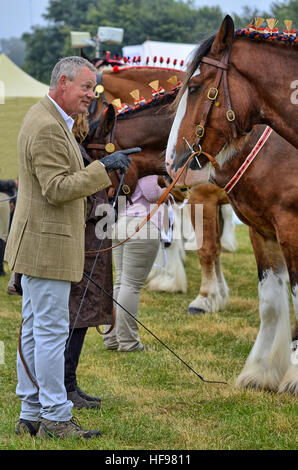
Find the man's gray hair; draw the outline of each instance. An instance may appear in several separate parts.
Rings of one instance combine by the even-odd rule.
[[[59,60],[52,71],[50,85],[50,89],[54,89],[58,85],[59,79],[62,75],[66,75],[72,82],[76,76],[84,66],[88,67],[92,72],[97,73],[97,70],[93,64],[87,60],[81,57],[77,56],[69,56],[71,57],[66,57]]]

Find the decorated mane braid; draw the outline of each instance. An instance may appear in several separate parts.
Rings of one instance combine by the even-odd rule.
[[[166,58],[154,56],[155,57],[151,58],[149,57],[150,56],[146,57],[146,65],[142,65],[145,66],[149,66],[150,62],[151,62],[151,66],[155,67],[160,68],[158,67],[157,67],[157,63],[164,64],[167,68],[171,65],[175,67],[178,65],[178,66],[183,67],[184,65],[184,60],[177,61],[179,60],[176,59]],[[141,56],[127,57],[125,56],[121,59],[123,63],[118,65],[140,66],[142,60]],[[113,71],[117,73],[117,65],[113,67]]]
[[[128,66],[140,66],[142,60],[141,56],[135,56],[131,57],[129,56],[125,56],[121,58],[119,55],[114,55],[112,58],[110,51],[105,51],[103,58],[97,58],[93,59],[93,63],[97,68],[103,65],[107,65],[113,67],[113,72],[119,72],[119,67]],[[168,69],[172,61],[172,66],[176,67],[177,65],[183,68],[184,64],[184,60],[171,59],[170,57],[166,57],[168,58],[154,56],[152,59],[148,55],[146,58],[146,65],[143,66],[149,66],[149,63],[153,64],[153,67],[160,68],[156,66],[158,62],[161,64],[165,64]]]
[[[276,19],[272,18],[264,20],[262,17],[256,17],[254,22],[249,25],[245,28],[240,29],[236,30],[236,36],[244,36],[252,39],[256,39],[275,40],[290,43],[297,44],[298,40],[296,37],[296,30],[292,29],[292,20],[283,20],[286,27],[281,33],[276,26],[278,21]],[[266,20],[267,25],[264,24]]]
[[[167,104],[172,101],[173,101],[177,94],[179,90],[180,86],[166,93],[161,95],[158,95],[147,101],[146,101],[142,104],[138,104],[134,106],[129,106],[122,112],[118,114],[117,115],[117,119],[124,119],[139,111],[140,111],[154,107],[160,104]]]

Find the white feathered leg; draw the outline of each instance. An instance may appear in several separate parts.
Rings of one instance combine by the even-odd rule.
[[[155,261],[155,262],[159,267],[153,266],[147,279],[146,288],[150,290],[170,292],[181,292],[186,293],[187,289],[187,281],[182,258],[183,251],[184,253],[182,240],[176,240],[174,239],[171,244],[166,250],[166,257],[167,261],[165,266],[163,266],[164,262],[164,256],[162,248],[160,246],[159,252]]]
[[[174,204],[173,209],[174,214],[173,237],[172,242],[166,249],[166,265],[164,265],[164,254],[161,244],[154,264],[158,266],[153,266],[147,279],[146,286],[147,289],[156,291],[175,292],[181,292],[186,293],[187,289],[187,280],[184,267],[185,253],[182,233],[181,218],[181,211]]]
[[[220,206],[223,219],[223,232],[221,236],[221,246],[224,251],[233,252],[237,251],[238,245],[235,233],[235,223],[233,219],[233,210],[230,204],[224,204]]]
[[[289,392],[295,395],[298,395],[298,340],[291,341],[290,352],[290,365],[279,387],[279,392]],[[293,304],[296,316],[296,320],[298,323],[298,285],[292,288],[292,296]]]
[[[287,286],[283,276],[279,276],[270,269],[264,273],[265,277],[259,284],[259,304],[261,324],[255,343],[248,357],[244,368],[236,381],[236,385],[240,387],[250,387],[258,389],[264,389],[277,390],[281,381],[289,367],[290,361],[290,331],[289,308]]]

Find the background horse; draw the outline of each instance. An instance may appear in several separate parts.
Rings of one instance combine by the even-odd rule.
[[[179,70],[155,67],[144,66],[130,67],[121,67],[115,66],[115,67],[103,70],[98,76],[103,88],[98,98],[90,108],[90,121],[97,119],[102,109],[103,105],[111,103],[115,100],[120,100],[116,103],[119,110],[126,105],[133,107],[142,101],[147,102],[153,98],[165,93],[169,93],[174,88],[185,78],[185,72]]]
[[[232,210],[227,196],[221,189],[210,183],[205,183],[191,189],[187,205],[181,209],[175,204],[173,208],[175,216],[174,218],[173,237],[172,243],[166,249],[166,256],[167,262],[164,267],[164,255],[161,249],[156,262],[159,267],[153,267],[148,277],[146,288],[153,290],[172,292],[187,292],[187,282],[184,265],[186,257],[185,250],[197,250],[201,271],[201,282],[198,295],[189,304],[187,313],[196,314],[212,313],[225,309],[229,296],[229,289],[225,280],[221,264],[221,252],[223,247],[225,251],[234,252],[237,248],[237,241],[235,235],[235,225]],[[202,225],[198,225],[198,221],[195,220],[195,205],[203,205]],[[183,201],[184,193],[175,188],[173,192],[176,201]],[[197,239],[199,248],[195,248]]]
[[[93,122],[90,126],[90,133],[84,144],[87,150],[93,158],[101,158],[106,153],[101,149],[111,138],[112,133],[115,149],[128,148],[135,145],[142,148],[142,152],[131,157],[131,164],[125,176],[124,185],[130,188],[130,194],[132,194],[139,178],[151,174],[165,175],[164,154],[173,117],[168,105],[174,100],[175,92],[172,92],[150,101],[143,106],[134,108],[122,114],[116,114],[113,106],[109,105],[106,111],[99,120]],[[220,265],[220,247],[218,215],[219,206],[229,202],[224,192],[210,183],[196,188],[196,199],[190,204],[203,204],[203,245],[198,251],[201,264],[202,276],[202,282],[199,294],[189,307],[189,313],[214,312],[224,308],[228,299],[228,291]],[[172,263],[178,263],[178,271],[173,271],[170,280],[170,286],[167,278],[158,284],[168,291],[185,290],[185,277],[182,262],[179,257],[181,253],[181,248],[178,241],[174,241],[168,256]],[[118,188],[119,176],[111,174],[114,188]],[[151,287],[153,289],[152,273],[150,277]],[[231,246],[226,243],[226,248],[230,250]],[[180,279],[178,273],[182,273]],[[177,275],[173,276],[173,272]]]
[[[298,104],[297,95],[298,55],[297,41],[290,34],[274,35],[268,27],[261,35],[253,25],[234,34],[234,24],[232,18],[226,15],[216,36],[211,37],[201,45],[188,69],[174,123],[169,140],[167,159],[170,173],[176,171],[183,163],[190,150],[183,139],[187,139],[196,151],[202,147],[203,151],[197,158],[202,167],[208,162],[208,157],[203,152],[215,157],[233,152],[237,143],[237,138],[250,131],[255,124],[267,124],[298,149]],[[194,168],[198,164],[194,161],[190,166]]]

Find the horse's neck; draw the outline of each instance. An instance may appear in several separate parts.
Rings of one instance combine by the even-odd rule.
[[[224,148],[216,157],[216,159],[220,166],[219,169],[211,169],[211,177],[218,186],[224,187],[239,169],[255,145],[263,132],[264,132],[265,126],[256,126],[249,134],[226,146]]]
[[[297,64],[298,50],[297,46],[282,44],[278,42],[271,42],[264,40],[256,40],[244,38],[238,38],[235,42],[231,51],[231,62],[236,55],[236,60],[235,67],[246,77],[253,81],[257,81],[259,86],[264,90],[273,83],[275,88],[281,93],[284,91],[280,89],[280,81],[295,80],[297,73]]]
[[[171,76],[176,75],[178,80],[183,80],[185,76],[185,72],[168,69],[162,69],[150,67],[143,67],[137,68],[131,67],[127,67],[122,70],[120,69],[118,73],[107,71],[103,72],[102,77],[102,81],[108,101],[119,98],[123,102],[133,105],[133,99],[130,93],[137,88],[147,101],[152,98],[152,89],[149,84],[153,81],[158,80],[160,86],[164,88],[166,92],[172,91],[168,80]]]
[[[116,141],[121,148],[138,146],[153,149],[160,148],[162,151],[166,146],[172,123],[174,117],[163,106],[154,108],[149,108],[143,111],[141,110],[136,112],[131,117],[127,116],[126,119],[118,119],[116,127]]]
[[[142,177],[154,174],[161,175],[166,175],[167,173],[165,167],[165,157],[160,153],[162,152],[145,152],[143,155],[139,156],[132,157],[138,172],[138,178],[142,178]]]
[[[298,48],[294,45],[281,44],[264,40],[259,41],[245,38],[239,38],[235,43],[232,49],[231,56],[231,61],[240,74],[246,79],[252,93],[250,97],[252,109],[251,112],[257,116],[256,121],[252,124],[267,124],[283,137],[298,148],[297,124],[298,114],[297,99],[295,102],[293,90],[298,76]]]

